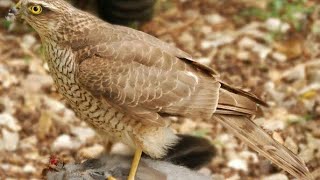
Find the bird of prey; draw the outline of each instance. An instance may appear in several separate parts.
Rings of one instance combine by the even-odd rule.
[[[262,129],[255,124],[251,119],[256,113],[258,104],[267,105],[251,93],[233,87],[220,80],[217,72],[193,60],[191,56],[185,52],[143,32],[125,27],[109,24],[90,14],[77,9],[62,0],[21,0],[10,14],[19,19],[23,19],[34,28],[40,36],[51,75],[59,92],[65,97],[78,117],[85,121],[103,137],[108,137],[115,141],[121,141],[136,149],[128,179],[133,180],[135,175],[142,152],[154,158],[160,158],[166,154],[167,150],[179,140],[169,126],[168,116],[189,117],[189,118],[198,117],[208,121],[217,121],[230,130],[253,149],[296,177],[300,179],[312,179],[307,167],[296,155],[273,139]]]

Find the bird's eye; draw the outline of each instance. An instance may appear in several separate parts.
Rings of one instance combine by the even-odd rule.
[[[33,5],[29,7],[29,11],[34,14],[37,15],[41,13],[42,11],[42,6],[38,5]]]

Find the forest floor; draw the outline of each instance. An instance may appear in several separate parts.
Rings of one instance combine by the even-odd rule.
[[[162,1],[153,20],[141,26],[140,29],[161,39],[175,45],[193,55],[196,60],[213,68],[221,74],[222,79],[229,83],[255,93],[269,104],[270,108],[263,108],[255,122],[269,132],[271,136],[301,157],[315,177],[320,178],[320,37],[320,7],[316,1],[290,1],[290,5],[285,6],[278,2],[288,2],[284,0],[261,1],[247,0],[231,0],[227,1],[213,0],[177,0],[175,1]],[[41,179],[43,170],[47,166],[50,155],[61,157],[65,162],[73,162],[100,155],[104,150],[103,143],[87,125],[76,118],[63,99],[56,91],[41,52],[41,46],[38,35],[27,26],[10,24],[1,18],[0,25],[0,179]],[[230,133],[215,122],[207,123],[197,119],[180,118],[171,125],[178,133],[186,133],[208,138],[217,149],[217,153],[208,166],[199,171],[209,175],[216,179],[259,179],[280,180],[293,179],[290,175],[278,168],[243,144]],[[5,16],[10,4],[10,0],[2,0],[0,4],[0,18]],[[128,151],[126,147],[120,143],[112,145],[111,151],[115,152]]]

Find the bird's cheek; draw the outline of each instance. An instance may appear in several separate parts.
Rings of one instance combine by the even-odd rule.
[[[22,19],[25,20],[28,24],[34,28],[34,21],[31,20],[33,19],[31,19],[26,16],[24,16],[20,18],[24,18]]]
[[[39,30],[39,22],[38,22],[35,20],[31,18],[26,16],[25,19],[26,22],[35,30],[39,33],[40,33]]]

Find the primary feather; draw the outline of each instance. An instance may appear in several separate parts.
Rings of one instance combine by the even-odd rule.
[[[273,139],[264,131],[248,118],[243,116],[227,115],[217,115],[213,118],[221,123],[221,124],[232,132],[240,139],[246,143],[253,149],[277,165],[296,177],[300,179],[312,179],[312,177],[302,160],[285,147],[277,142]]]

